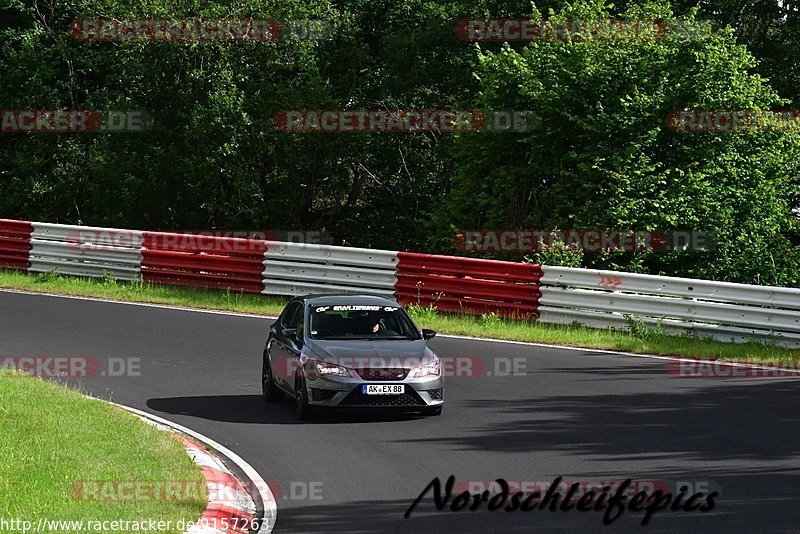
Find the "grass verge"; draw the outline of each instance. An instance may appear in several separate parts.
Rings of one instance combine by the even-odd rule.
[[[421,327],[435,329],[441,333],[508,340],[649,354],[754,363],[779,364],[800,362],[800,350],[785,349],[771,344],[755,343],[736,344],[696,338],[689,335],[681,336],[666,335],[655,328],[632,324],[629,331],[593,329],[576,325],[551,325],[526,321],[503,319],[492,314],[481,316],[466,316],[438,313],[435,309],[410,306],[410,313]],[[87,296],[114,300],[138,302],[276,316],[282,310],[287,298],[208,289],[160,285],[140,282],[126,283],[117,282],[112,279],[97,279],[62,276],[53,273],[33,274],[17,271],[0,271],[0,287],[58,294]]]
[[[5,369],[0,371],[0,511],[3,521],[30,521],[36,530],[39,520],[52,522],[41,526],[46,531],[66,533],[111,532],[119,530],[110,523],[91,526],[87,522],[120,521],[141,522],[150,520],[170,522],[171,528],[158,531],[178,533],[181,522],[197,521],[207,504],[204,479],[200,470],[187,454],[183,445],[166,433],[154,428],[135,417],[106,403],[85,397],[58,384]],[[94,485],[81,486],[92,481],[161,482],[191,481],[191,488],[198,488],[190,502],[177,502],[152,497],[145,500],[124,502],[108,500],[113,494],[98,493],[100,500],[87,500]],[[15,524],[0,525],[0,531],[21,530],[22,523]]]
[[[111,278],[86,278],[60,275],[52,272],[35,274],[22,271],[0,270],[0,288],[18,289],[27,291],[76,296],[83,296],[130,302],[150,303],[193,308],[228,311],[276,316],[281,312],[288,298],[272,297],[263,295],[220,290],[155,284],[140,282],[119,282]]]

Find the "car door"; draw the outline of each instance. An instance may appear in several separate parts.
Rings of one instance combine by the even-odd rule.
[[[273,344],[271,348],[271,362],[275,379],[279,386],[288,391],[294,392],[294,382],[295,370],[299,360],[302,343],[297,341],[303,338],[303,306],[301,301],[294,301],[287,306],[280,318],[278,326],[273,334]],[[288,328],[297,328],[297,339],[285,336],[281,330]]]

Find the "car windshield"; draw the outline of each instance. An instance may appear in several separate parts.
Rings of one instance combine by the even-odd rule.
[[[313,339],[368,339],[372,340],[391,339],[405,339],[414,340],[421,339],[420,333],[404,310],[396,306],[370,305],[327,305],[327,306],[311,306],[310,334]]]

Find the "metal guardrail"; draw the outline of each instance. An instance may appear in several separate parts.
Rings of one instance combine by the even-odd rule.
[[[93,277],[110,276],[115,279],[124,280],[132,280],[139,277],[142,256],[141,251],[142,233],[137,231],[41,223],[35,222],[31,233],[28,272],[47,272],[55,270],[62,274]]]
[[[33,231],[33,226],[29,222],[0,219],[0,268],[27,269],[29,266],[28,260],[31,247],[30,240],[30,236]]]
[[[266,241],[267,249],[264,253],[263,266],[263,294],[298,295],[313,293],[333,293],[364,294],[393,297],[396,283],[397,252],[388,251],[319,245]]]
[[[398,253],[393,251],[298,243],[266,241],[267,249],[264,255],[265,259],[298,261],[302,261],[332,265],[339,265],[369,267],[379,269],[395,270],[398,260]]]
[[[397,277],[396,296],[402,304],[418,304],[422,306],[433,306],[443,311],[468,314],[494,313],[507,317],[527,318],[536,317],[539,297],[537,282],[542,275],[538,265],[458,257],[400,252]]]
[[[545,323],[567,324],[575,322],[592,327],[626,329],[633,317],[651,327],[658,325],[669,333],[688,334],[728,341],[765,340],[792,347],[800,347],[800,289],[740,284],[609,271],[537,265],[459,257],[330,246],[40,223],[0,219],[0,267],[42,272],[57,269],[59,273],[83,276],[112,276],[123,281],[137,278],[160,283],[222,288],[278,295],[317,293],[371,294],[397,298],[402,304],[432,305],[442,311],[470,314],[495,313],[509,317],[536,319]]]
[[[548,266],[543,270],[542,285],[571,287],[590,289],[617,289],[622,291],[646,294],[693,298],[725,302],[782,308],[800,309],[800,289],[769,286],[762,286],[675,277],[657,276],[634,273],[552,266]]]
[[[191,234],[183,234],[159,232],[144,232],[142,247],[142,276],[145,281],[188,286],[211,287],[258,293],[262,292],[262,257],[266,248],[265,241]]]
[[[598,291],[569,288],[543,288],[543,294],[540,300],[540,305],[567,308],[588,309],[611,312],[623,312],[636,315],[714,323],[787,331],[800,332],[800,314],[796,311],[721,303],[685,298],[647,295],[617,291]]]
[[[673,335],[694,335],[700,338],[710,338],[722,341],[740,343],[756,341],[763,342],[774,342],[779,345],[792,348],[800,346],[800,335],[788,332],[772,332],[756,329],[741,328],[722,325],[644,316],[640,318],[644,324],[651,328],[660,327],[666,333]],[[568,309],[545,306],[539,306],[540,322],[555,324],[569,324],[576,323],[586,327],[602,329],[613,328],[619,330],[628,330],[628,320],[623,313],[618,312],[614,313],[589,310]]]
[[[625,328],[633,316],[652,327],[659,324],[667,332],[711,337],[718,340],[739,342],[751,340],[769,341],[794,348],[800,344],[800,289],[750,285],[609,271],[543,266],[543,275],[541,280],[540,321],[548,323],[567,324],[574,322],[598,328]]]

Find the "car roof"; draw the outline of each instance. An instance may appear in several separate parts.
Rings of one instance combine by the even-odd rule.
[[[296,300],[304,301],[308,305],[359,305],[357,304],[367,305],[400,306],[395,300],[383,297],[368,295],[336,294],[317,295],[308,295],[296,297]]]

